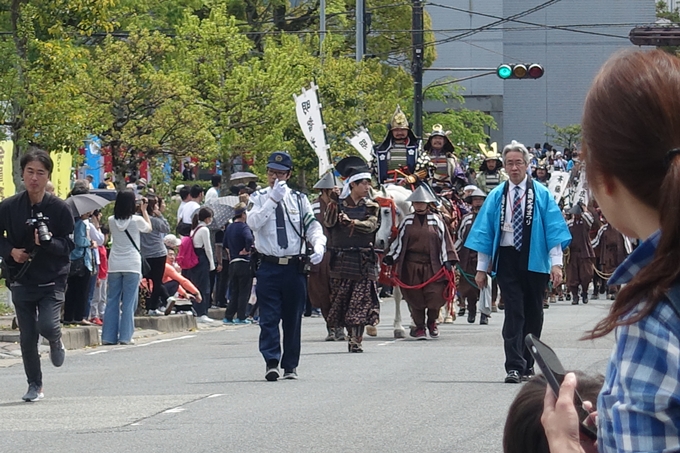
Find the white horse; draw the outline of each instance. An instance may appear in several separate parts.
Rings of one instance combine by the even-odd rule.
[[[375,193],[375,201],[380,204],[380,212],[381,220],[380,227],[376,233],[375,242],[375,249],[387,251],[390,243],[396,236],[396,232],[404,217],[411,212],[411,204],[405,200],[412,193],[408,189],[397,185],[386,185],[382,191]],[[401,310],[402,293],[398,286],[394,286],[393,291],[393,296],[395,301],[394,334],[394,338],[406,338],[406,333],[402,325]],[[372,326],[366,326],[366,334],[373,336],[377,335],[377,329]]]

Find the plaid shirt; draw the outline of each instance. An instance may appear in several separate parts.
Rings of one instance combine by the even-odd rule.
[[[604,385],[598,399],[598,447],[600,452],[679,452],[680,447],[680,320],[670,303],[660,303],[650,314],[635,323],[618,327],[615,332],[616,344],[608,365]],[[627,283],[645,266],[652,261],[661,233],[657,231],[637,248],[621,265],[611,277],[608,284],[615,285]],[[636,309],[622,318],[627,319],[637,313]],[[678,291],[674,291],[673,297],[677,297]]]

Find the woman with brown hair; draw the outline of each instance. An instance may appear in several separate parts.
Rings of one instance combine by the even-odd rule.
[[[619,293],[607,316],[596,325],[586,338],[600,338],[614,331],[615,346],[607,368],[604,385],[598,399],[598,447],[600,452],[667,452],[680,450],[680,266],[680,103],[680,59],[660,50],[623,52],[611,57],[596,77],[586,99],[583,120],[583,155],[590,189],[611,225],[625,235],[640,239],[640,245],[619,267],[609,280],[610,285],[627,284]],[[542,419],[551,452],[582,451],[578,439],[578,418],[573,404],[574,374],[567,374],[557,400],[550,390],[546,392]]]

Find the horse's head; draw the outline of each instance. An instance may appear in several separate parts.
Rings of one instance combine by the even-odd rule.
[[[375,248],[381,250],[386,250],[390,243],[396,236],[398,229],[401,216],[393,199],[385,197],[377,196],[374,201],[380,205],[380,227],[376,233],[375,242]]]

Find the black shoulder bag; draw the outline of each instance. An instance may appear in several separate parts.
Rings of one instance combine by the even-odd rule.
[[[140,255],[141,261],[141,266],[142,276],[146,278],[149,274],[151,270],[150,264],[148,262],[145,257],[143,257],[140,250],[137,246],[129,233],[126,228],[125,232],[133,246],[137,251]]]

